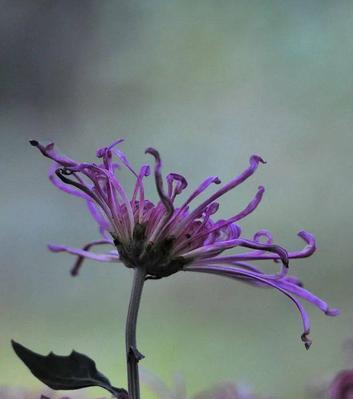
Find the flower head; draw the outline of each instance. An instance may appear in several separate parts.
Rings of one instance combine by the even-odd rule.
[[[30,143],[39,149],[43,155],[54,161],[49,171],[49,178],[54,185],[67,193],[84,199],[92,216],[96,221],[103,239],[86,244],[82,249],[53,245],[48,247],[54,252],[67,252],[77,256],[77,260],[72,271],[73,276],[77,274],[85,258],[106,262],[120,262],[130,268],[144,268],[147,279],[158,279],[182,271],[198,272],[221,275],[256,286],[274,288],[283,293],[295,304],[301,315],[304,328],[302,339],[308,349],[311,343],[308,337],[310,330],[309,318],[300,300],[303,299],[313,304],[331,317],[338,314],[337,309],[330,309],[326,302],[305,289],[297,278],[288,275],[288,264],[290,259],[309,257],[315,250],[315,237],[311,234],[302,230],[298,235],[306,244],[302,250],[291,252],[274,243],[271,233],[266,230],[257,231],[251,239],[243,238],[238,222],[256,209],[260,202],[264,193],[264,188],[260,186],[253,198],[244,209],[227,219],[216,220],[215,215],[219,207],[218,199],[251,177],[261,163],[265,163],[259,155],[250,156],[249,166],[239,175],[217,189],[196,207],[192,207],[193,201],[213,185],[220,185],[221,181],[217,176],[209,176],[187,196],[186,200],[177,206],[176,199],[186,188],[188,183],[182,175],[175,173],[169,173],[164,181],[161,171],[162,163],[158,151],[149,147],[146,152],[154,157],[154,178],[159,200],[156,204],[145,198],[144,189],[144,179],[150,175],[150,167],[143,164],[137,172],[131,165],[126,156],[117,146],[124,140],[118,140],[107,147],[99,148],[96,153],[99,163],[81,163],[62,155],[55,150],[53,142],[46,146],[34,140]],[[130,196],[123,187],[116,173],[121,167],[125,167],[134,175],[135,184]],[[272,260],[280,265],[278,273],[273,274],[265,273],[249,261]],[[94,245],[113,245],[116,249],[100,255],[89,251]],[[224,253],[235,248],[247,249],[245,252],[234,254]]]

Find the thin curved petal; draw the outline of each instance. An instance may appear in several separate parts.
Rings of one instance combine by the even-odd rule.
[[[66,184],[57,176],[56,171],[59,167],[60,168],[59,164],[55,162],[56,163],[53,163],[49,170],[48,176],[53,185],[62,191],[63,191],[68,194],[87,200],[91,200],[92,197],[78,188],[75,188],[71,185]]]
[[[234,188],[239,185],[247,179],[254,174],[257,168],[260,163],[266,163],[260,156],[256,155],[252,155],[249,162],[250,164],[248,168],[245,171],[225,185],[217,191],[201,204],[191,213],[185,222],[186,223],[188,222],[198,215],[206,206],[215,201],[215,200]]]
[[[55,144],[52,142],[47,145],[44,145],[39,142],[35,140],[30,140],[30,144],[35,147],[37,147],[44,156],[51,159],[55,161],[64,167],[77,166],[77,162],[71,159],[66,156],[59,154],[60,153],[55,150]]]
[[[175,197],[181,193],[187,186],[188,185],[187,181],[184,176],[181,175],[176,173],[169,173],[166,178],[168,185],[168,195],[172,202],[174,201]]]
[[[208,177],[195,189],[182,206],[182,208],[184,208],[188,205],[197,197],[203,192],[212,184],[217,184],[217,185],[221,183],[221,181],[218,176],[211,176],[209,177]]]
[[[312,341],[308,337],[310,330],[310,320],[308,315],[302,304],[289,292],[281,287],[277,285],[277,283],[273,281],[270,281],[265,278],[261,276],[256,276],[249,272],[248,271],[238,270],[235,272],[231,271],[226,271],[223,267],[217,268],[216,266],[208,267],[196,267],[188,266],[185,269],[186,271],[208,273],[211,274],[217,274],[226,277],[235,279],[240,278],[237,276],[243,276],[252,279],[257,280],[264,284],[272,287],[276,289],[284,294],[295,304],[298,309],[300,313],[303,324],[303,332],[300,339],[304,342],[306,349],[310,348]]]
[[[161,172],[161,159],[159,153],[156,149],[152,148],[147,148],[145,151],[146,154],[148,154],[152,155],[155,159],[155,179],[157,191],[161,200],[161,201],[165,207],[166,210],[169,217],[173,214],[174,210],[174,208],[172,202],[169,198],[165,193],[163,187],[163,182]]]
[[[219,256],[216,258],[210,260],[210,262],[220,262],[226,261],[257,260],[278,260],[282,258],[276,253],[267,253],[263,251],[253,251],[234,255],[229,255]],[[288,259],[292,259],[305,258],[311,256],[315,252],[316,248],[316,241],[314,235],[308,232],[304,231],[299,231],[298,236],[304,240],[307,244],[302,250],[296,251],[291,251],[287,252]],[[269,235],[268,231],[266,236],[270,239],[269,243],[272,243],[272,235]],[[260,232],[265,232],[264,230]]]
[[[92,216],[95,220],[97,223],[99,227],[99,231],[102,236],[108,239],[110,236],[106,233],[113,231],[113,227],[112,227],[110,222],[107,221],[100,210],[96,205],[90,198],[88,201],[87,199],[87,206]]]
[[[110,253],[108,254],[99,254],[93,253],[83,249],[66,246],[49,244],[48,249],[52,252],[65,252],[74,255],[81,256],[81,257],[101,262],[118,262],[120,261],[118,253],[115,255]],[[91,243],[88,245],[99,245],[96,241],[95,244]],[[107,240],[104,244],[111,244]]]
[[[223,241],[196,249],[183,254],[183,257],[187,258],[204,257],[204,258],[215,252],[222,251],[238,246],[257,249],[264,251],[275,252],[282,261],[285,266],[289,265],[288,264],[288,256],[287,251],[283,248],[277,245],[271,244],[264,244],[244,239],[232,239],[234,240]],[[237,258],[237,260],[244,259],[244,257],[240,258],[241,253]],[[223,257],[215,258],[212,260],[218,259]],[[235,258],[236,256],[232,257]]]
[[[234,223],[244,218],[254,211],[257,207],[261,201],[265,190],[263,186],[258,187],[258,191],[255,196],[249,204],[239,213],[232,217],[228,219],[223,221],[222,223],[216,224],[214,228],[206,231],[194,237],[195,240],[200,238],[206,236],[214,231],[221,229]]]

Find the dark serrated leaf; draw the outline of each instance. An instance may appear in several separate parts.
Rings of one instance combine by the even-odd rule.
[[[72,390],[89,387],[97,386],[106,389],[118,399],[129,399],[128,394],[124,389],[113,387],[108,379],[96,369],[95,362],[86,355],[74,351],[68,356],[59,356],[51,352],[46,356],[38,354],[28,349],[16,342],[12,341],[13,348],[17,355],[25,364],[30,370],[35,377],[54,390]]]

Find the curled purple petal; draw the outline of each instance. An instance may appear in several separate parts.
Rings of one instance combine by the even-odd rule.
[[[76,166],[77,164],[76,162],[69,158],[58,153],[54,148],[54,143],[52,142],[47,145],[43,145],[39,142],[35,140],[30,140],[30,144],[33,146],[38,148],[43,155],[55,161],[61,165],[65,167]]]
[[[317,296],[313,294],[309,291],[298,285],[290,281],[282,279],[277,281],[277,284],[283,288],[287,291],[306,300],[314,305],[322,311],[327,315],[333,317],[339,314],[339,309],[330,309],[328,304]]]
[[[175,225],[179,220],[178,220],[184,213],[188,208],[188,205],[198,196],[203,192],[212,184],[219,184],[221,183],[220,179],[216,176],[210,176],[201,183],[182,205],[173,215],[166,224],[161,232],[162,233],[167,232],[173,228],[173,235],[177,235],[179,233],[180,225],[176,228]]]
[[[72,276],[77,276],[81,267],[83,263],[83,262],[86,258],[85,256],[80,255],[77,259],[72,268],[70,272]],[[100,240],[102,241],[97,241],[91,242],[85,245],[82,249],[85,251],[89,251],[93,246],[102,245],[112,244],[112,241],[106,240]]]
[[[264,251],[272,252],[278,255],[282,262],[286,267],[288,267],[289,259],[288,252],[282,247],[278,245],[272,244],[266,244],[255,242],[248,240],[242,239],[240,244],[241,246],[249,248],[256,249]]]
[[[100,210],[90,198],[88,201],[87,199],[87,206],[93,218],[94,218],[98,225],[100,234],[104,237],[106,237],[106,232],[110,232],[113,231],[113,227],[112,227],[110,222],[108,222],[106,218],[105,219]]]
[[[186,201],[182,206],[182,208],[184,208],[203,192],[212,184],[217,184],[217,185],[221,183],[221,181],[218,176],[211,176],[207,178],[195,189]]]
[[[142,190],[144,191],[143,183],[142,182],[144,177],[146,177],[150,175],[150,169],[149,165],[142,165],[142,167],[141,167],[138,175],[136,181],[132,198],[132,203],[136,200],[137,194]]]
[[[169,173],[166,178],[168,185],[168,194],[169,198],[173,201],[177,195],[178,195],[186,188],[188,184],[186,180],[182,175],[175,173]]]
[[[87,193],[82,191],[79,187],[74,188],[70,183],[70,185],[66,184],[60,179],[56,173],[56,172],[60,167],[55,161],[49,170],[48,176],[51,183],[59,189],[71,195],[76,196],[82,198],[86,200],[91,200],[92,196],[87,194]]]
[[[161,174],[161,159],[159,154],[158,151],[153,148],[146,148],[145,153],[151,154],[155,159],[155,179],[157,191],[162,202],[166,210],[169,217],[173,214],[174,210],[173,204],[166,194],[164,193],[163,186],[163,182]]]
[[[189,266],[185,267],[185,271],[200,272],[204,273],[217,274],[226,277],[238,279],[240,275],[241,276],[262,282],[263,284],[268,285],[274,288],[283,293],[295,304],[299,311],[302,319],[304,333],[300,336],[305,345],[306,349],[309,349],[311,345],[311,341],[308,337],[310,330],[310,321],[308,315],[303,306],[292,294],[280,286],[273,280],[267,280],[265,277],[256,275],[255,274],[245,270],[235,270],[231,268],[222,266],[217,266],[206,266],[202,267],[196,266]]]
[[[132,167],[129,162],[126,156],[120,149],[115,147],[116,148],[112,149],[113,153],[119,158],[124,165],[131,173],[137,177],[137,174]]]
[[[260,186],[257,193],[253,199],[241,212],[230,218],[226,220],[225,220],[221,223],[217,224],[211,229],[204,232],[203,233],[203,234],[196,237],[197,239],[201,237],[209,234],[215,231],[232,224],[244,218],[254,211],[257,207],[261,201],[265,190],[263,186]]]
[[[277,245],[271,244],[264,244],[248,240],[242,239],[233,239],[233,240],[217,242],[208,246],[205,246],[182,254],[185,258],[192,257],[190,258],[201,257],[207,257],[211,253],[221,251],[232,248],[238,246],[261,250],[266,251],[273,252],[279,256],[285,266],[288,266],[288,255],[287,251],[283,248]],[[233,257],[238,257],[238,260],[243,259],[236,255]],[[219,258],[214,258],[215,261],[219,260]]]
[[[263,238],[263,236],[266,240],[265,244],[272,244],[273,240],[273,236],[272,235],[268,230],[263,229],[258,231],[254,234],[253,240],[257,242],[261,242],[261,238]]]
[[[247,179],[252,175],[253,175],[257,168],[260,163],[266,163],[260,156],[256,155],[252,155],[250,158],[250,165],[245,171],[225,185],[215,193],[209,197],[209,198],[196,208],[190,216],[190,217],[198,214],[200,210],[223,195],[243,182]]]
[[[113,148],[117,145],[125,141],[123,140],[125,139],[120,139],[116,140],[108,146],[106,147],[102,147],[98,149],[97,148],[96,155],[98,158],[102,158],[105,154],[107,150],[111,150]]]
[[[290,253],[290,258],[302,258],[311,256],[316,250],[316,240],[314,235],[310,233],[303,230],[298,233],[298,236],[302,238],[307,244],[305,248],[304,247],[301,251],[291,252]]]
[[[309,256],[315,252],[316,246],[315,237],[310,233],[304,231],[300,231],[297,235],[307,242],[307,246],[303,249],[298,251],[292,251],[287,252],[288,256],[288,259],[304,258]],[[252,252],[243,253],[235,255],[227,255],[220,258],[222,261],[227,260],[227,261],[236,260],[276,260],[280,259],[280,255],[273,253],[269,253],[256,251]]]
[[[219,208],[219,203],[217,202],[213,202],[207,207],[204,213],[209,217],[210,216],[211,216],[217,212]]]
[[[93,253],[83,249],[67,246],[48,244],[48,248],[50,251],[55,253],[60,252],[65,252],[73,255],[77,255],[81,257],[102,262],[119,262],[119,255],[117,254],[115,255],[110,253],[108,254],[99,254]],[[98,245],[97,243],[93,244],[91,243],[87,245]],[[107,241],[106,240],[105,244],[109,244],[111,242]]]
[[[56,176],[64,183],[67,185],[71,185],[74,187],[78,188],[79,190],[87,195],[86,199],[92,198],[95,199],[95,197],[92,191],[84,185],[83,184],[68,178],[67,175],[69,174],[62,168],[60,168],[55,171]],[[61,186],[61,190],[69,192],[63,187],[65,186]],[[73,190],[71,192],[72,194],[77,191]],[[58,186],[59,185],[54,183],[54,184]]]
[[[233,189],[239,185],[247,179],[254,174],[260,162],[261,163],[266,163],[260,156],[256,155],[252,155],[249,162],[250,164],[248,168],[242,173],[238,176],[233,179],[228,183],[226,184],[198,206],[184,221],[182,225],[184,227],[177,232],[180,234],[182,234],[187,226],[192,222],[192,220],[199,216],[203,209],[220,197],[229,191]]]

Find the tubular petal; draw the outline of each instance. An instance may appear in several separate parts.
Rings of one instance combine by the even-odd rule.
[[[176,210],[173,215],[160,232],[162,233],[167,232],[173,228],[173,234],[176,236],[183,225],[181,222],[181,226],[174,226],[178,223],[178,218],[184,213],[191,201],[192,201],[212,184],[219,184],[221,183],[220,179],[216,176],[210,176],[201,183],[197,188],[182,205],[179,209]]]
[[[169,173],[166,178],[168,185],[168,195],[172,202],[173,200],[174,202],[175,197],[181,193],[187,186],[188,184],[186,180],[182,175],[175,173]]]
[[[201,267],[203,268],[198,267],[186,266],[184,269],[185,271],[200,272],[220,275],[226,277],[237,279],[237,276],[240,275],[257,280],[278,290],[285,294],[291,301],[295,304],[299,311],[302,319],[304,332],[301,336],[301,338],[305,345],[306,349],[310,349],[311,341],[308,337],[309,332],[310,334],[310,321],[308,315],[303,306],[292,294],[281,287],[277,285],[277,282],[267,280],[267,279],[261,276],[257,276],[247,271],[237,270],[236,272],[231,269],[228,271],[223,268],[217,268],[217,266]]]
[[[315,295],[310,292],[302,287],[298,286],[298,285],[288,281],[278,280],[277,284],[289,292],[297,296],[301,297],[314,305],[324,312],[327,316],[336,316],[340,313],[338,309],[330,309],[328,304]]]
[[[183,257],[207,257],[209,253],[216,251],[223,251],[234,247],[239,246],[262,250],[276,253],[282,261],[285,266],[289,265],[288,264],[288,256],[287,251],[283,248],[277,245],[269,244],[263,244],[243,239],[235,239],[227,241],[217,242],[211,245],[198,248],[192,251],[187,252],[182,254]],[[241,254],[233,256],[238,258],[236,260],[245,259],[239,256],[243,255]]]
[[[60,179],[56,173],[56,170],[60,168],[59,164],[55,161],[50,168],[48,174],[49,179],[54,186],[55,186],[62,191],[66,192],[68,194],[85,199],[86,200],[91,200],[92,196],[84,192],[79,188],[74,188],[66,183],[65,183]]]
[[[137,177],[135,185],[131,202],[133,203],[136,199],[139,192],[144,189],[143,184],[142,182],[144,177],[146,177],[150,175],[150,169],[149,165],[142,165],[142,166]]]
[[[55,171],[56,176],[64,183],[68,185],[71,185],[77,188],[87,195],[87,196],[93,198],[95,201],[96,199],[92,191],[82,184],[75,181],[65,176],[65,174],[64,169],[60,168]],[[78,195],[73,193],[76,190],[72,190],[71,194]],[[63,186],[62,186],[61,190],[66,191]],[[59,186],[53,182],[57,187]]]
[[[168,218],[173,214],[174,210],[173,204],[166,194],[164,193],[163,186],[163,182],[161,174],[161,159],[159,154],[158,151],[153,148],[147,148],[145,151],[146,154],[148,154],[152,155],[155,159],[155,180],[157,191],[162,202],[167,212],[168,216]]]
[[[99,227],[99,231],[102,236],[106,237],[106,232],[112,232],[113,228],[111,225],[111,223],[106,220],[102,214],[100,210],[90,198],[88,201],[87,199],[87,205],[90,213],[97,223]]]
[[[266,244],[272,244],[273,240],[272,234],[267,230],[263,229],[258,231],[254,234],[253,240],[257,242],[261,242],[261,238],[264,237],[266,238]]]
[[[70,272],[72,276],[77,276],[82,265],[86,257],[79,255]],[[112,241],[104,240],[100,240],[102,241],[97,241],[91,242],[85,245],[82,249],[82,250],[87,251],[89,251],[93,246],[102,245],[112,244]]]
[[[265,190],[263,186],[260,186],[257,193],[253,199],[246,207],[246,208],[236,215],[222,222],[223,223],[216,224],[214,228],[204,232],[201,234],[196,236],[195,239],[198,239],[207,235],[215,231],[227,226],[240,220],[244,218],[254,211],[257,207],[261,201]]]
[[[237,177],[232,180],[212,195],[209,198],[196,208],[194,212],[190,216],[190,217],[198,214],[201,208],[202,209],[210,203],[214,201],[218,198],[237,186],[253,175],[257,168],[260,163],[266,163],[260,156],[254,155],[250,159],[250,166],[241,174]]]
[[[77,162],[69,158],[58,153],[54,148],[54,143],[52,142],[45,146],[35,140],[30,140],[30,144],[35,147],[37,147],[44,156],[53,160],[65,167],[76,166]]]
[[[137,177],[137,174],[131,166],[126,156],[120,149],[116,148],[115,148],[112,150],[117,157],[118,157],[131,173]]]
[[[48,248],[51,252],[65,252],[73,255],[77,255],[82,257],[85,258],[102,262],[119,262],[119,258],[118,254],[115,255],[110,253],[108,254],[99,254],[93,253],[83,249],[75,248],[67,246],[55,245],[50,244],[49,243]],[[111,242],[107,241],[106,244],[110,243]]]
[[[207,178],[206,178],[195,190],[189,197],[182,206],[181,208],[185,208],[188,205],[198,196],[203,192],[212,184],[217,184],[217,185],[221,183],[221,181],[218,176],[211,176]]]
[[[225,255],[221,257],[217,257],[217,260],[223,261],[240,260],[277,260],[281,257],[277,254],[268,253],[256,251],[251,251],[253,252],[249,252],[233,255]],[[308,243],[308,244],[303,250],[291,252],[287,252],[288,258],[289,259],[304,258],[309,256],[314,253],[316,248],[315,239],[313,235],[304,231],[298,233],[299,238],[300,237]]]
[[[106,147],[102,147],[98,149],[97,148],[96,155],[98,158],[102,158],[107,150],[110,150],[115,146],[123,142],[125,140],[123,139],[119,139],[115,141],[108,146]]]

